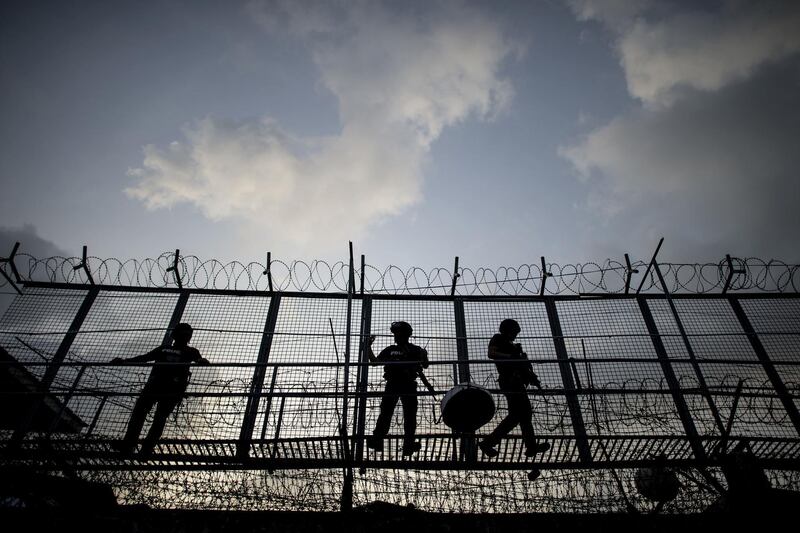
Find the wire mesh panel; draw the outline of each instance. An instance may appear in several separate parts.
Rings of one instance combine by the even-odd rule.
[[[780,378],[792,396],[796,406],[800,409],[800,302],[795,300],[755,299],[741,299],[740,303],[747,315],[760,341],[764,347]]]
[[[251,296],[191,294],[180,321],[191,324],[195,330],[191,343],[211,364],[239,363],[247,366],[228,366],[194,367],[187,392],[198,396],[186,398],[182,406],[179,422],[170,433],[165,432],[165,436],[208,439],[235,439],[239,437],[246,404],[263,335],[271,299],[267,296]]]
[[[349,386],[348,434],[372,433],[385,384],[382,363],[361,368],[367,391],[364,427],[355,427],[359,346],[362,308],[360,298],[352,300],[351,329],[347,331],[347,299],[340,294],[197,293],[103,287],[86,315],[53,385],[62,404],[89,423],[77,437],[66,433],[26,439],[18,454],[6,454],[10,436],[0,438],[0,466],[24,465],[43,470],[95,471],[94,478],[109,480],[123,501],[163,507],[261,509],[338,509],[343,486],[340,467],[348,465],[338,427],[344,416],[344,386]],[[396,408],[384,452],[353,453],[355,476],[353,500],[359,505],[378,499],[430,509],[460,511],[623,510],[620,485],[630,490],[632,467],[652,466],[655,456],[664,452],[672,466],[692,465],[692,449],[681,424],[637,300],[615,297],[594,299],[469,297],[455,301],[434,296],[372,295],[367,312],[376,354],[393,342],[389,324],[404,319],[415,329],[411,342],[427,349],[432,364],[425,373],[438,394],[431,394],[419,385],[418,430],[423,450],[409,458],[401,456],[403,428],[402,409]],[[712,451],[730,422],[733,440],[749,440],[757,457],[770,467],[795,466],[800,449],[800,440],[727,298],[674,298],[700,373],[696,373],[669,302],[658,296],[646,299],[706,452]],[[458,382],[465,347],[472,381],[491,389],[500,411],[477,435],[481,439],[508,412],[504,396],[498,392],[496,364],[487,359],[487,344],[504,318],[515,318],[523,330],[517,339],[532,360],[545,389],[530,392],[535,431],[553,447],[534,459],[544,472],[536,482],[528,482],[524,470],[532,468],[517,429],[500,444],[497,462],[472,453],[471,440],[454,435],[441,421],[440,395]],[[139,355],[161,345],[170,321],[179,309],[195,330],[191,343],[213,366],[193,367],[187,398],[170,420],[154,456],[126,456],[109,450],[109,441],[120,437],[127,424],[131,407],[151,371],[151,365],[107,366],[111,358]],[[87,290],[29,286],[0,321],[0,343],[27,365],[51,359],[86,300]],[[741,304],[791,394],[797,395],[797,350],[800,346],[800,303],[795,299],[740,299]],[[268,356],[255,417],[249,459],[240,458],[237,447],[260,353]],[[564,369],[576,384],[587,440],[577,438],[563,377]],[[675,509],[696,509],[706,502],[699,492],[681,492]],[[575,442],[587,443],[593,470],[563,471],[583,467]],[[558,316],[563,338],[553,338],[549,317]],[[344,360],[349,332],[351,370],[345,377]],[[743,379],[744,391],[732,416],[738,379]],[[464,304],[465,340],[456,321]]]
[[[656,504],[637,494],[634,469],[602,470],[546,470],[534,483],[528,480],[526,471],[468,471],[460,470],[428,471],[407,468],[403,469],[370,469],[354,476],[353,503],[356,508],[377,504],[410,507],[422,511],[452,513],[622,513],[628,510],[626,499],[642,512],[652,511]],[[114,483],[119,501],[129,505],[142,504],[157,508],[175,509],[272,511],[339,511],[342,483],[341,469],[314,469],[310,470],[250,471],[127,472],[93,472],[84,474],[89,480]],[[682,479],[678,498],[664,506],[663,513],[701,512],[719,496],[707,484],[693,482],[700,474],[689,472]],[[798,486],[797,473],[769,473],[775,486],[786,487]],[[480,520],[479,516],[470,514],[468,520]],[[525,520],[519,514],[516,520]],[[623,485],[624,495],[618,488]]]
[[[767,376],[727,300],[687,299],[674,302],[713,403],[705,409],[699,406],[703,403],[691,394],[685,394],[697,426],[701,435],[721,434],[730,422],[731,428],[730,436],[735,438],[776,437],[793,437],[796,433]],[[683,389],[700,392],[700,381],[692,365],[687,362],[689,355],[667,301],[651,301],[650,305],[667,352],[674,361],[672,365]],[[731,413],[736,400],[735,392],[740,379],[743,383],[743,392],[738,402],[736,411]],[[715,407],[720,418],[716,422],[712,413]]]
[[[376,299],[372,301],[371,332],[377,336],[372,348],[376,356],[386,347],[395,343],[390,328],[392,322],[406,321],[413,327],[413,333],[410,342],[426,349],[431,365],[423,372],[435,390],[445,392],[457,383],[457,349],[453,303],[448,301],[433,301],[409,299]],[[441,395],[432,396],[420,382],[417,387],[418,400],[417,423],[417,435],[432,434],[449,437],[451,431],[439,418]],[[379,365],[370,365],[368,372],[368,393],[375,395],[369,396],[366,403],[365,434],[371,434],[375,426],[381,401],[380,394],[384,391],[383,367]],[[383,457],[399,457],[403,428],[402,409],[399,403],[394,413],[389,435]],[[420,459],[439,454],[449,444],[436,440],[428,441],[423,439],[421,452],[417,455]]]
[[[508,413],[507,400],[498,389],[496,365],[488,357],[488,344],[492,336],[497,333],[501,321],[508,318],[514,319],[520,324],[521,330],[516,340],[534,363],[534,369],[544,388],[556,394],[540,394],[532,388],[529,392],[533,413],[534,430],[538,433],[550,435],[574,436],[567,403],[562,391],[563,385],[546,310],[543,302],[523,301],[465,301],[464,306],[468,352],[471,363],[470,370],[471,378],[474,383],[493,390],[497,411],[493,420],[479,432],[487,435]],[[517,426],[510,434],[514,439],[513,443],[501,443],[499,460],[509,460],[516,456],[524,457],[520,430]],[[572,458],[576,452],[573,442],[551,442],[555,454],[560,458]]]
[[[177,295],[164,293],[143,293],[119,291],[101,291],[96,298],[72,344],[64,365],[56,375],[63,393],[81,370],[79,363],[108,363],[116,357],[125,359],[144,354],[161,345],[177,301]],[[85,395],[72,400],[69,406],[87,422],[98,416],[94,433],[109,436],[120,436],[124,431],[133,405],[151,370],[150,366],[87,366],[79,385]]]
[[[566,347],[576,381],[584,392],[581,396],[581,407],[588,435],[617,435],[624,434],[671,435],[683,433],[683,428],[651,339],[638,305],[634,300],[580,301],[560,301],[556,304]]]
[[[4,347],[18,362],[35,364],[27,367],[29,372],[41,380],[46,368],[43,364],[51,361],[70,326],[88,291],[31,287],[25,287],[22,295],[17,295],[0,320],[0,346]]]
[[[344,414],[345,353],[347,345],[347,299],[330,297],[307,298],[303,297],[282,297],[270,353],[268,370],[263,391],[273,396],[263,401],[254,429],[253,439],[310,439],[329,438],[327,442],[296,450],[280,444],[269,448],[270,455],[284,457],[294,454],[299,458],[336,458],[342,452],[338,440],[339,430]],[[355,421],[352,415],[357,369],[361,304],[360,300],[352,300],[351,309],[349,358],[351,365],[349,373],[348,432],[352,435]]]
[[[270,472],[263,470],[206,471],[200,470],[179,471],[165,470],[118,472],[83,472],[85,478],[114,486],[118,502],[130,505],[147,505],[155,508],[170,509],[280,511],[338,511],[340,507],[342,480],[340,469],[306,469],[302,470],[281,470]]]
[[[448,513],[477,513],[470,518],[478,521],[478,513],[623,513],[629,510],[629,503],[642,512],[652,511],[656,504],[639,495],[634,483],[636,471],[632,469],[617,469],[613,472],[604,469],[580,470],[545,470],[535,482],[529,481],[525,470],[509,471],[427,471],[409,469],[371,470],[364,476],[355,477],[355,503],[363,505],[373,501],[390,502],[403,506],[410,505],[423,510]],[[665,512],[684,511],[701,511],[713,501],[717,494],[692,483],[684,483],[676,500],[667,504]],[[519,515],[514,519],[523,522],[525,515]],[[620,492],[620,484],[625,492]]]

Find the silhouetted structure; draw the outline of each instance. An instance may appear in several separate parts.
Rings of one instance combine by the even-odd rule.
[[[0,429],[16,429],[24,426],[29,431],[54,431],[64,433],[79,433],[87,424],[65,406],[58,398],[45,392],[40,379],[32,374],[0,345]],[[32,415],[30,419],[25,418]]]
[[[642,512],[701,512],[721,495],[722,510],[755,508],[796,495],[800,482],[800,417],[796,403],[800,330],[799,265],[755,263],[729,265],[664,265],[605,263],[562,268],[551,264],[520,270],[432,272],[410,269],[392,283],[393,269],[383,271],[364,266],[345,277],[341,265],[317,275],[321,263],[304,264],[226,265],[175,255],[156,262],[91,263],[93,282],[84,268],[59,260],[35,263],[32,272],[50,281],[20,280],[20,293],[0,320],[0,343],[14,359],[0,362],[15,375],[22,366],[39,385],[17,389],[13,381],[0,390],[9,406],[53,401],[42,424],[25,411],[6,415],[28,419],[25,430],[0,432],[0,470],[66,476],[112,486],[121,503],[180,509],[295,510],[345,509],[346,494],[356,509],[376,500],[441,512],[591,513],[592,517],[636,508]],[[470,430],[447,422],[438,395],[474,385],[497,395],[499,360],[487,359],[487,344],[507,316],[519,319],[529,360],[509,361],[510,365],[532,362],[546,388],[530,397],[539,441],[551,444],[549,452],[526,458],[524,438],[516,428],[504,437],[491,458],[476,448],[498,422]],[[108,366],[110,358],[148,353],[181,321],[203,332],[195,347],[215,363],[195,373],[183,398],[180,422],[159,440],[156,455],[132,457],[115,452],[151,367]],[[422,448],[410,458],[401,456],[405,436],[393,426],[381,452],[367,451],[365,439],[378,420],[383,367],[369,361],[368,339],[400,316],[414,325],[415,340],[435,354],[425,374],[433,387],[418,391],[415,436]],[[746,440],[749,454],[736,460],[758,467],[768,479],[730,468],[735,459],[715,452]],[[533,466],[544,472],[531,484],[525,476]],[[69,411],[84,424],[65,424]],[[356,273],[365,289],[356,293]]]
[[[384,367],[384,376],[386,384],[380,407],[380,413],[372,436],[367,438],[367,446],[378,451],[383,451],[383,438],[388,434],[391,421],[398,400],[402,403],[404,422],[404,435],[403,456],[409,456],[420,450],[421,446],[415,439],[418,402],[416,395],[417,386],[416,378],[423,368],[428,368],[428,355],[426,350],[409,342],[413,329],[409,323],[401,321],[392,323],[390,329],[394,336],[395,344],[387,347],[376,357],[370,348],[375,336],[370,338],[370,347],[368,353],[370,361],[387,363]]]
[[[144,388],[133,409],[126,433],[117,448],[123,453],[132,453],[148,413],[157,404],[153,422],[143,443],[140,453],[144,455],[150,454],[163,432],[168,417],[182,401],[191,374],[189,368],[191,363],[209,364],[209,360],[203,359],[198,350],[188,345],[193,333],[192,327],[185,323],[179,323],[172,332],[173,346],[162,346],[142,355],[127,359],[115,358],[112,363],[117,364],[156,361]]]
[[[488,345],[488,358],[497,361],[498,382],[508,404],[508,414],[498,425],[479,445],[484,454],[490,457],[498,456],[498,451],[493,447],[516,426],[520,426],[526,448],[526,456],[531,457],[550,448],[548,443],[537,443],[532,424],[532,411],[526,388],[531,385],[541,388],[541,384],[520,344],[514,342],[521,329],[518,323],[512,319],[504,319],[499,326],[500,333],[494,335]]]

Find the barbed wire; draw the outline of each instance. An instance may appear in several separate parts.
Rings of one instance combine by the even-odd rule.
[[[587,428],[592,434],[609,436],[630,434],[679,435],[684,434],[666,380],[647,377],[630,377],[623,380],[610,380],[578,393],[592,406],[585,407]],[[238,432],[246,407],[250,384],[246,378],[219,376],[211,366],[202,375],[198,369],[188,392],[192,394],[175,414],[176,439],[212,439]],[[274,395],[293,394],[279,425],[275,420],[263,421],[264,426],[275,429],[278,424],[283,435],[290,437],[336,436],[341,419],[336,409],[344,383],[333,376],[330,369],[322,368],[311,369],[291,368],[280,374],[280,380],[274,390]],[[747,394],[738,399],[738,408],[732,412],[733,396],[717,396],[717,408],[732,415],[734,435],[758,436],[771,435],[793,436],[796,430],[768,380],[762,382],[746,377],[742,380]],[[125,421],[135,396],[146,381],[149,371],[146,367],[125,369],[110,367],[88,367],[78,394],[84,398],[87,392],[100,396],[114,392],[125,395],[115,402],[118,414],[105,413],[104,418]],[[558,394],[544,395],[534,393],[531,397],[536,425],[543,434],[572,434],[573,428],[565,391]],[[417,421],[421,432],[442,430],[436,397],[421,396]],[[708,376],[706,385],[711,390],[732,392],[743,376],[727,374],[722,376]],[[705,434],[714,434],[714,425],[708,406],[701,404],[694,412],[694,420]],[[73,367],[58,374],[54,383],[53,394],[66,394],[70,391],[77,368]],[[502,418],[507,409],[504,398],[486,379],[485,385],[495,392],[498,403],[498,419]],[[681,381],[681,390],[699,390],[696,378],[686,378]],[[367,392],[377,396],[382,391],[382,383],[371,383]],[[445,390],[452,384],[444,383],[437,387],[436,378],[430,380],[437,389]],[[374,418],[377,408],[373,405],[368,416]],[[788,383],[789,390],[797,390],[797,384]],[[75,408],[80,409],[81,403],[79,399]]]
[[[267,265],[259,262],[244,263],[237,261],[226,262],[189,255],[178,257],[178,273],[183,287],[201,289],[267,291],[272,279],[273,290],[307,292],[346,292],[350,266],[345,262],[271,260],[267,275]],[[363,283],[365,293],[450,295],[454,272],[446,267],[430,268],[389,266],[384,268],[354,265],[357,284]],[[566,264],[546,263],[545,294],[622,293],[626,290],[628,267],[620,261],[609,259],[602,262]],[[541,264],[523,264],[518,266],[459,268],[455,294],[464,295],[540,295],[543,274]],[[106,285],[164,288],[177,286],[174,273],[169,270],[175,263],[175,253],[169,252],[155,258],[129,259],[87,257],[87,266],[95,283]],[[800,287],[800,265],[751,257],[733,259],[734,274],[729,289],[768,292],[797,292]],[[726,284],[730,270],[726,259],[716,263],[658,263],[670,292],[704,294],[722,290]],[[58,256],[40,259],[28,254],[17,254],[15,263],[23,281],[85,284],[90,283],[85,271],[80,267],[83,258]],[[630,290],[635,290],[646,274],[641,291],[663,291],[654,271],[643,260],[631,263]],[[10,267],[4,263],[0,267],[10,276]],[[0,277],[0,291],[9,283]]]
[[[377,503],[394,506],[395,510],[455,513],[625,513],[629,504],[642,513],[654,512],[656,504],[639,495],[635,485],[635,470],[625,469],[615,470],[616,477],[608,470],[547,470],[534,482],[527,481],[526,471],[428,471],[411,469],[371,470],[355,475],[353,493],[355,509],[366,509]],[[158,508],[175,509],[338,511],[343,479],[339,470],[321,469],[317,470],[284,470],[271,473],[252,471],[194,471],[80,472],[85,479],[112,484],[119,500],[127,504],[143,504]],[[703,477],[692,469],[678,470],[680,487],[677,497],[662,508],[661,512],[669,514],[703,512],[721,496],[705,483],[697,482]],[[784,490],[796,490],[800,483],[800,471],[766,471],[771,485]],[[710,472],[724,485],[724,477],[711,468]]]

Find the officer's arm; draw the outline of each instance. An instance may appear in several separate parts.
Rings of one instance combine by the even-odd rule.
[[[530,364],[528,369],[530,380],[530,384],[540,389],[542,388],[542,386],[538,376],[533,370]]]
[[[429,364],[428,353],[426,349],[424,348],[420,348],[420,354],[421,364],[422,368],[428,368]]]
[[[204,366],[206,365],[210,365],[210,361],[202,357],[199,351],[195,349],[191,348],[189,348],[193,351],[191,356],[193,361],[198,365]]]
[[[488,357],[493,360],[498,359],[502,360],[505,359],[515,359],[516,357],[515,355],[502,352],[498,347],[493,345],[489,345],[488,350]]]
[[[390,346],[388,346],[382,350],[378,355],[376,358],[375,362],[385,362],[390,361],[390,352],[391,354]]]
[[[137,356],[126,359],[118,357],[111,360],[111,364],[117,364],[132,363],[152,361],[156,360],[157,356],[160,352],[161,348],[159,347],[147,353]]]

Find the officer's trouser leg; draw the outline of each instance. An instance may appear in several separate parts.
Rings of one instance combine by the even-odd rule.
[[[415,435],[417,423],[416,419],[418,407],[418,400],[416,394],[416,383],[413,383],[405,388],[401,394],[400,399],[402,403],[404,420],[404,445],[407,446],[415,442]]]
[[[153,422],[143,443],[142,450],[146,452],[152,450],[160,438],[162,434],[169,416],[180,401],[180,397],[163,397],[159,399]]]
[[[520,426],[522,434],[523,440],[527,448],[531,448],[536,445],[536,440],[531,419],[532,415],[532,411],[529,399],[525,391],[507,395],[509,403],[509,413]]]
[[[135,445],[141,431],[147,415],[150,411],[157,400],[153,395],[144,393],[139,396],[134,406],[123,441],[123,445],[131,451]]]
[[[502,391],[507,400],[508,414],[498,425],[484,441],[491,446],[498,444],[502,438],[506,436],[517,424],[522,424],[525,418],[530,426],[531,411],[530,404],[527,398],[527,391],[524,385],[516,380],[509,380],[501,378],[499,382]],[[524,434],[525,430],[523,426],[523,438],[526,438]]]
[[[397,394],[390,387],[388,383],[384,392],[385,394],[382,398],[380,406],[380,413],[374,430],[373,435],[377,437],[382,438],[388,434],[393,414],[399,398]]]

